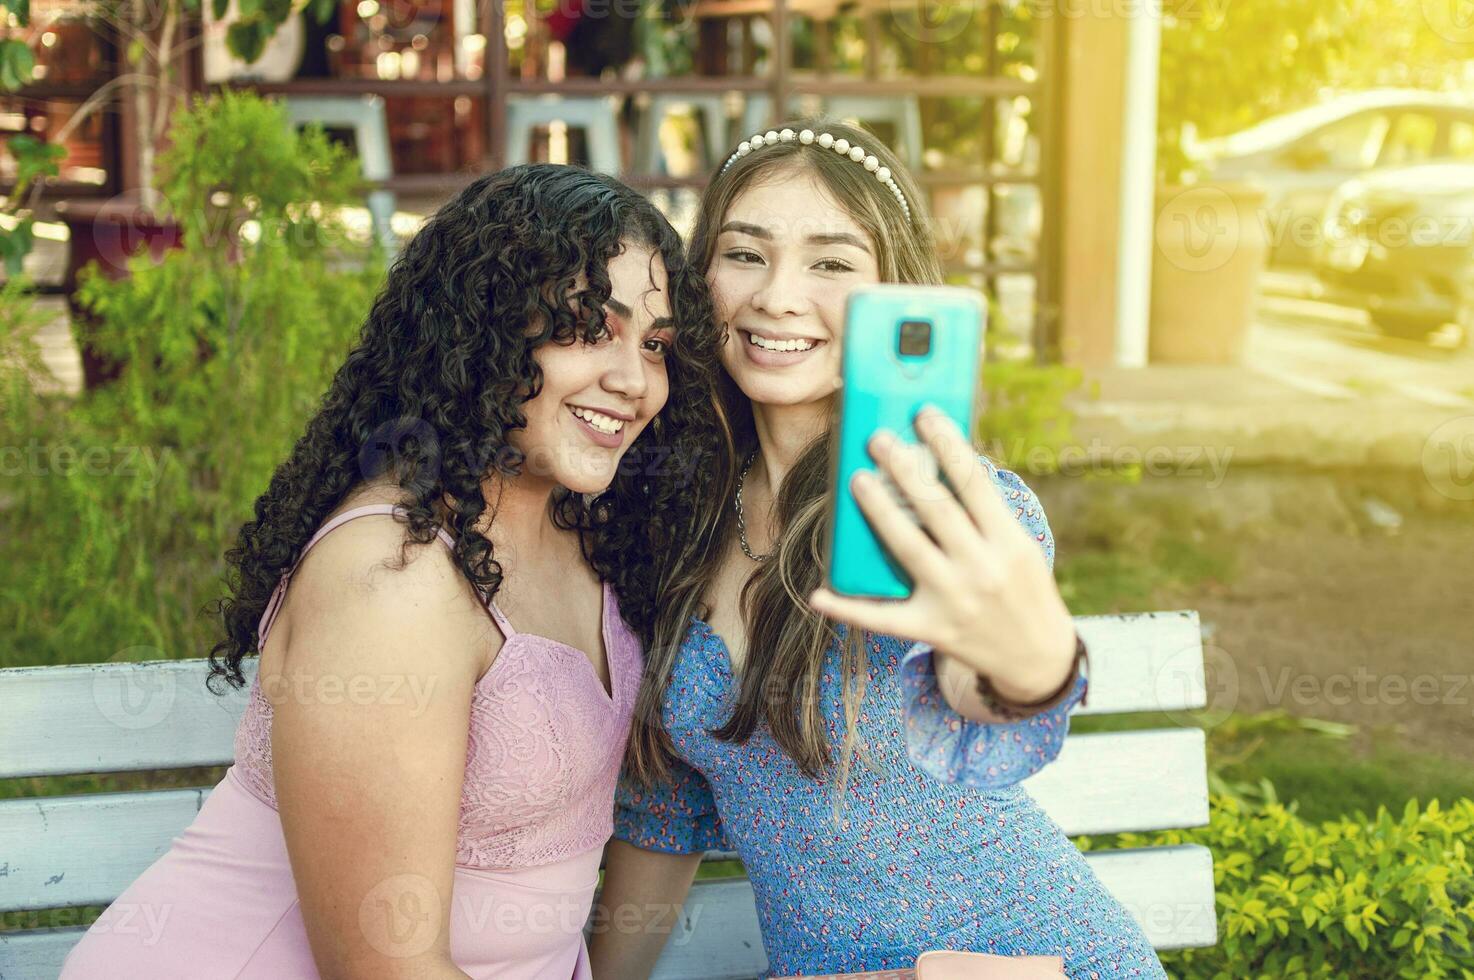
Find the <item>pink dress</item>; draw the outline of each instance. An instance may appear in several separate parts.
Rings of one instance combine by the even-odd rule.
[[[505,636],[504,648],[475,686],[462,794],[449,930],[452,959],[474,980],[590,980],[583,930],[595,890],[603,846],[612,833],[613,798],[641,672],[640,642],[619,617],[614,594],[604,586],[602,623],[613,696],[608,695],[584,652],[553,640],[516,632],[493,604],[488,608]],[[62,980],[314,980],[319,976],[310,951],[275,801],[270,740],[272,706],[255,681],[235,737],[235,763],[207,798],[195,820],[91,927],[65,961]],[[345,512],[322,526],[302,554],[337,526],[362,515],[393,513],[393,505],[370,505]],[[260,631],[262,645],[285,593],[291,570],[281,580],[263,616]]]

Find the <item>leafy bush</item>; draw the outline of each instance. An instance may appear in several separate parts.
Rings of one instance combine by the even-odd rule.
[[[1328,978],[1424,980],[1437,977],[1474,978],[1474,862],[1469,841],[1474,840],[1474,800],[1461,799],[1445,810],[1435,800],[1425,808],[1410,800],[1399,819],[1382,807],[1372,820],[1361,813],[1313,825],[1278,803],[1257,804],[1214,794],[1210,826],[1189,830],[1115,836],[1112,847],[1192,843],[1208,846],[1213,852],[1220,940],[1216,947],[1163,954],[1163,963],[1174,977],[1220,980],[1244,977],[1302,980]]]
[[[1069,393],[1081,385],[1082,374],[1078,368],[1019,361],[999,360],[986,362],[983,368],[983,410],[977,421],[977,439],[990,456],[1024,475],[1040,475],[1058,471],[1061,450],[1073,444],[1072,415],[1065,403]]]
[[[8,637],[0,665],[203,656],[219,626],[201,610],[222,592],[223,552],[274,468],[296,439],[354,338],[382,277],[383,264],[366,235],[355,235],[338,217],[342,206],[363,203],[356,162],[317,129],[294,134],[280,106],[249,94],[224,93],[176,117],[171,148],[160,160],[160,190],[185,242],[156,265],[144,255],[130,260],[128,278],[112,282],[93,269],[84,274],[77,295],[99,321],[95,345],[127,364],[119,380],[63,405],[25,388],[25,376],[7,376],[7,398],[41,407],[7,423],[3,434],[21,468],[8,482],[14,495],[0,511],[8,560],[0,566],[0,628]],[[18,317],[0,317],[0,347],[25,347]]]

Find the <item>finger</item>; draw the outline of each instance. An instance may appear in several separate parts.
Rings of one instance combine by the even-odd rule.
[[[1018,523],[1003,499],[987,466],[953,420],[935,408],[928,407],[918,414],[916,425],[917,433],[937,458],[943,474],[974,523],[987,538],[1005,534]]]
[[[861,470],[852,477],[851,488],[861,512],[882,544],[917,582],[940,581],[945,577],[950,566],[945,556],[892,497],[876,474]]]
[[[819,614],[833,620],[876,633],[924,641],[915,631],[924,628],[911,601],[887,601],[862,599],[837,595],[828,589],[820,588],[811,594],[808,605]]]
[[[891,479],[915,511],[922,524],[947,554],[969,554],[981,540],[977,526],[941,479],[936,462],[925,448],[906,444],[889,433],[879,433],[871,441],[871,453],[880,467]]]

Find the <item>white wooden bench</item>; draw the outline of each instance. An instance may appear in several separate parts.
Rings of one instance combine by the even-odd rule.
[[[0,778],[220,766],[232,762],[233,732],[245,705],[244,691],[217,697],[205,690],[203,660],[0,669]],[[208,787],[0,801],[0,913],[107,905],[160,855],[197,814]],[[1208,821],[1205,738],[1198,727],[1071,735],[1057,760],[1024,784],[1069,835],[1201,827]],[[1078,628],[1092,650],[1089,704],[1080,715],[1194,709],[1205,705],[1201,633],[1195,612],[1078,618]],[[1158,949],[1210,946],[1217,941],[1211,854],[1201,846],[1087,852],[1087,859],[1111,892],[1134,914]],[[712,980],[755,977],[766,970],[751,887],[741,878],[698,881],[654,976],[667,980]],[[68,949],[85,929],[78,927],[0,932],[0,980],[53,980]]]

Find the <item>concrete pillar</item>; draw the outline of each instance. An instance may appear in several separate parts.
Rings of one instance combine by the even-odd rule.
[[[1064,362],[1085,367],[1114,365],[1117,361],[1117,334],[1120,314],[1123,210],[1122,189],[1125,170],[1126,82],[1133,5],[1100,4],[1087,0],[1065,0],[1055,9],[1065,36],[1062,106],[1060,209],[1060,348]]]

